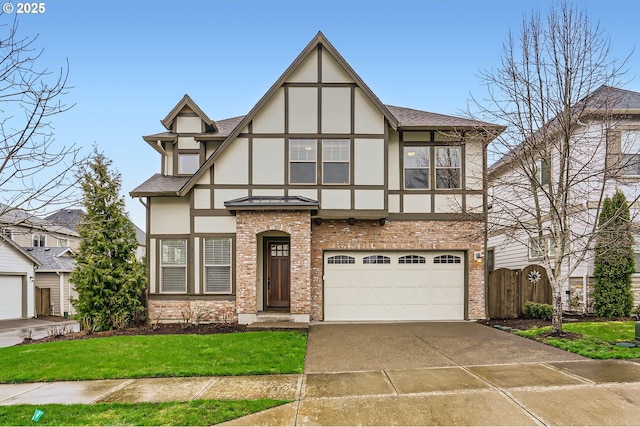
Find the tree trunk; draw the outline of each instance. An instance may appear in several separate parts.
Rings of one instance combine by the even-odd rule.
[[[562,333],[562,296],[561,291],[554,290],[553,297],[553,310],[552,323],[553,333]]]

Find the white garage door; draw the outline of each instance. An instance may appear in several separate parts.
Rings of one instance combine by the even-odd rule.
[[[444,320],[464,320],[464,293],[465,273],[463,252],[348,252],[332,252],[324,254],[324,319],[328,321]]]
[[[22,276],[0,276],[0,320],[7,319],[14,319],[22,317]]]

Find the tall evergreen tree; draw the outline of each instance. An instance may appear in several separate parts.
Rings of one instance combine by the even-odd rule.
[[[599,217],[599,227],[596,239],[594,275],[596,280],[593,296],[596,315],[609,318],[629,316],[633,306],[633,296],[631,292],[631,274],[635,271],[633,245],[634,241],[631,231],[630,211],[626,198],[622,192],[618,190],[612,198],[607,197],[604,201],[601,213]]]
[[[135,258],[137,243],[134,226],[126,215],[124,198],[120,196],[121,180],[120,174],[109,171],[112,162],[101,153],[95,152],[90,163],[80,179],[83,192],[86,215],[78,228],[82,241],[76,255],[77,267],[70,278],[78,293],[78,298],[73,301],[79,319],[87,324],[84,326],[96,330],[108,330],[131,324],[142,319],[145,311],[141,298],[145,287],[145,276],[144,267]]]

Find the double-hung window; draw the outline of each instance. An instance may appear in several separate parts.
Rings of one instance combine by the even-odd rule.
[[[435,152],[435,157],[436,189],[457,189],[461,188],[461,147],[436,147]]]
[[[178,174],[182,175],[187,174],[191,174],[195,173],[198,169],[200,165],[200,155],[196,153],[179,153],[178,156]]]
[[[187,264],[187,239],[163,239],[161,242],[161,255],[160,259],[161,273],[161,292],[178,292],[182,293],[186,292]]]
[[[547,255],[552,257],[555,253],[554,240],[551,236],[544,236],[542,237],[534,237],[529,239],[529,259],[538,259],[542,258]]]
[[[350,145],[349,140],[343,139],[327,139],[322,141],[322,178],[323,184],[349,184],[350,166]]]
[[[423,146],[404,146],[404,173],[405,189],[429,189],[429,177],[430,155],[429,147]]]
[[[205,293],[228,294],[232,292],[231,261],[231,253],[232,247],[230,238],[206,238],[204,241],[204,257],[205,279]]]
[[[34,247],[45,247],[46,245],[46,236],[44,235],[33,235],[32,242]]]
[[[291,139],[289,142],[289,180],[290,184],[316,184],[317,144],[317,140],[299,139]]]
[[[640,176],[640,130],[620,131],[621,153],[621,175],[626,176]]]

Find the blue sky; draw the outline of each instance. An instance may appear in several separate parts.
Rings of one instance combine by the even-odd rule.
[[[40,63],[54,71],[69,60],[71,90],[64,100],[76,107],[54,119],[56,139],[60,144],[77,143],[90,152],[94,144],[110,158],[122,176],[128,211],[134,222],[144,230],[144,207],[127,193],[160,169],[159,155],[142,140],[141,136],[164,131],[160,122],[186,92],[213,121],[246,114],[284,71],[318,31],[322,31],[347,61],[384,103],[445,114],[460,115],[470,96],[484,93],[477,76],[479,70],[496,67],[509,30],[518,31],[524,14],[538,9],[545,16],[551,1],[186,1],[94,0],[90,1],[48,0],[43,14],[18,15],[19,34],[32,36],[38,34],[37,46],[45,50]],[[613,58],[625,58],[640,44],[637,19],[640,14],[640,1],[577,1],[611,38]],[[635,52],[630,60],[627,89],[640,91],[640,53]],[[0,15],[0,24],[11,22],[15,13]]]

